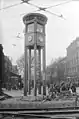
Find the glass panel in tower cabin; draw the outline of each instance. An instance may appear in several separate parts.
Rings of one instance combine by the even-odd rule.
[[[28,24],[27,28],[27,32],[30,33],[30,32],[34,32],[34,24],[32,23],[33,24]]]
[[[37,24],[37,32],[43,33],[44,32],[43,27],[43,25]]]

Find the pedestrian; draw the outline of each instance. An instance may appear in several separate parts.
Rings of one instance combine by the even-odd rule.
[[[72,89],[70,88],[69,90],[72,95]]]
[[[76,86],[74,84],[71,86],[72,92],[74,94],[76,94]]]

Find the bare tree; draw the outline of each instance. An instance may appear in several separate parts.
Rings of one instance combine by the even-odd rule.
[[[24,75],[24,64],[25,66],[24,58],[24,54],[22,54],[18,60],[16,62],[18,67],[19,73],[20,74]],[[34,58],[32,55],[31,60],[31,68],[33,68]]]

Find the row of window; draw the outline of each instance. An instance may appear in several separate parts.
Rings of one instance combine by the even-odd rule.
[[[79,63],[79,57],[77,58],[75,58],[67,62],[67,67],[70,67],[74,65],[78,65]]]
[[[34,32],[34,23],[30,24],[29,23],[27,30],[28,33],[33,32]],[[44,31],[44,29],[42,25],[38,24],[37,25],[37,32],[43,33]]]
[[[67,68],[67,72],[70,73],[75,73],[79,72],[79,66],[77,67],[75,67]]]

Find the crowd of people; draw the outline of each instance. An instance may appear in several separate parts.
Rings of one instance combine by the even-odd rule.
[[[48,95],[52,98],[56,98],[56,97],[61,95],[62,93],[64,97],[65,94],[66,95],[70,94],[68,95],[72,94],[70,95],[75,95],[76,93],[76,87],[75,83],[67,83],[67,85],[64,81],[62,84],[58,85],[54,84],[50,84],[49,91],[48,90]]]

